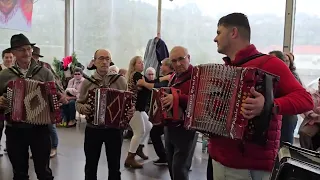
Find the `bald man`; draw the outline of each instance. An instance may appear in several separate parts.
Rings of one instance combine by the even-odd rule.
[[[104,142],[108,162],[109,174],[109,180],[121,180],[120,166],[120,162],[122,141],[122,130],[108,127],[97,126],[92,123],[93,119],[89,119],[91,120],[87,120],[87,124],[85,132],[85,136],[84,149],[86,158],[85,171],[85,180],[97,180],[97,170],[101,152],[101,148]],[[76,103],[76,108],[79,113],[88,116],[94,114],[94,109],[91,109],[87,101],[88,99],[88,91],[96,88],[103,87],[108,87],[121,90],[127,90],[127,85],[126,81],[124,77],[117,74],[112,74],[108,75],[108,70],[110,65],[111,59],[110,52],[104,49],[100,49],[95,52],[94,57],[94,63],[96,70],[94,74],[89,78],[84,80],[80,92],[80,96]]]
[[[164,131],[165,139],[165,146],[167,153],[168,164],[170,175],[172,180],[188,180],[189,178],[188,172],[191,164],[190,159],[192,157],[194,146],[194,140],[196,137],[195,131],[186,130],[183,126],[185,119],[181,118],[180,122],[165,121],[165,127]],[[181,93],[178,98],[179,98],[179,106],[182,110],[182,112],[185,112],[187,105],[191,77],[192,71],[192,66],[190,63],[190,56],[187,49],[181,46],[177,46],[172,49],[169,56],[172,66],[175,71],[170,82],[168,86],[180,89]],[[169,108],[172,107],[174,97],[170,94],[166,94],[162,101],[165,107]]]

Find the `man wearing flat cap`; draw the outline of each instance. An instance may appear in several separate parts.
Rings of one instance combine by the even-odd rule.
[[[30,146],[34,163],[35,171],[39,180],[53,180],[52,172],[49,166],[50,161],[51,141],[48,125],[38,125],[22,122],[13,122],[11,118],[7,119],[7,124],[5,132],[6,134],[6,143],[8,155],[13,169],[13,179],[18,180],[24,180],[29,179],[28,172],[28,165],[29,155],[28,151]],[[48,69],[38,65],[36,61],[32,57],[33,47],[35,44],[30,42],[28,38],[22,34],[16,34],[11,37],[10,45],[11,44],[10,50],[16,58],[16,62],[11,68],[5,69],[0,72],[0,109],[5,110],[10,106],[6,96],[8,82],[20,78],[25,78],[32,79],[37,81],[46,82],[54,81],[54,76]]]

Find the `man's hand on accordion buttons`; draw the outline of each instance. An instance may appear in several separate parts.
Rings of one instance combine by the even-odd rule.
[[[264,107],[264,105],[265,99],[263,95],[255,90],[253,86],[250,90],[250,92],[253,97],[248,97],[243,101],[241,111],[242,109],[242,113],[245,119],[251,119],[255,117],[260,115]]]
[[[81,107],[81,114],[88,115],[92,114],[92,110],[90,106],[91,105],[85,104]]]
[[[0,108],[4,109],[7,108],[8,108],[9,104],[8,99],[3,96],[0,96]]]
[[[59,102],[63,104],[67,104],[68,102],[67,96],[65,94],[61,94],[59,101]]]
[[[164,108],[168,108],[166,109],[169,110],[172,108],[173,104],[173,95],[171,94],[164,93],[165,97],[162,98],[161,101]]]

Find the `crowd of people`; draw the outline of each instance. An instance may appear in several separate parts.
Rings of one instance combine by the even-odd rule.
[[[125,164],[126,168],[142,168],[143,164],[138,163],[134,157],[138,156],[145,160],[149,158],[143,150],[150,137],[156,153],[159,158],[154,161],[154,165],[167,165],[172,180],[188,180],[194,152],[198,136],[196,131],[184,129],[183,120],[175,122],[169,122],[159,125],[152,125],[148,115],[152,88],[172,87],[180,90],[179,99],[179,107],[186,111],[192,72],[191,55],[186,47],[176,46],[171,49],[169,56],[161,61],[161,76],[157,76],[157,71],[151,67],[144,67],[144,59],[140,56],[135,56],[129,61],[128,70],[118,68],[114,63],[110,51],[101,48],[94,52],[93,59],[87,68],[94,71],[93,75],[89,77],[85,76],[81,67],[72,69],[73,77],[66,88],[62,87],[50,65],[40,60],[42,56],[38,47],[22,34],[16,34],[11,37],[10,43],[11,47],[3,51],[0,78],[0,107],[2,111],[1,122],[1,135],[5,120],[7,121],[6,130],[6,148],[13,170],[14,180],[23,180],[28,179],[28,162],[30,149],[38,179],[43,180],[53,179],[53,175],[49,165],[49,158],[57,155],[58,139],[56,125],[32,125],[25,123],[18,123],[6,118],[3,113],[8,107],[8,101],[6,95],[6,87],[9,81],[22,77],[44,82],[55,81],[61,106],[63,122],[57,125],[71,128],[76,126],[76,112],[88,116],[94,112],[88,101],[89,91],[99,87],[107,87],[120,90],[127,90],[133,92],[134,106],[128,112],[132,117],[129,123],[129,131],[133,132]],[[273,114],[267,134],[267,144],[263,146],[254,143],[231,139],[220,136],[211,136],[209,142],[208,179],[223,180],[231,179],[236,180],[264,180],[269,179],[281,141],[293,142],[293,135],[297,122],[297,114],[305,114],[305,120],[300,130],[300,141],[302,146],[314,150],[320,147],[314,143],[313,137],[319,133],[319,90],[310,95],[303,86],[295,70],[293,54],[273,51],[267,55],[263,55],[255,58],[254,56],[260,53],[250,41],[251,37],[250,25],[246,15],[239,13],[233,13],[222,17],[218,23],[217,35],[214,40],[218,48],[218,52],[227,56],[223,59],[226,65],[242,67],[257,67],[280,77],[272,109]],[[114,128],[97,126],[91,120],[87,120],[84,143],[84,150],[86,159],[85,168],[85,180],[96,180],[98,164],[103,143],[106,148],[110,180],[121,179],[120,166],[121,149],[123,140],[123,130]],[[248,97],[242,105],[243,116],[248,119],[258,118],[264,110],[265,97],[251,87],[252,97]],[[168,93],[160,100],[164,108],[172,109],[174,96]],[[164,135],[164,145],[160,136]],[[17,71],[21,76],[16,75],[13,70]]]

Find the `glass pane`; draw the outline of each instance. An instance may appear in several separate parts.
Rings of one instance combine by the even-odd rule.
[[[226,0],[221,3],[221,1],[213,0],[174,0],[173,2],[165,0],[163,3],[162,37],[167,44],[169,48],[176,45],[182,45],[188,48],[191,55],[191,62],[194,64],[213,62],[222,63],[221,57],[223,56],[217,53],[216,43],[212,42],[216,34],[217,24],[219,19],[223,16],[235,12],[241,12],[246,14],[249,19],[251,27],[251,41],[262,52],[267,53],[275,48],[282,49],[284,29],[285,0],[272,0],[268,1],[262,0]]]
[[[302,0],[297,0],[296,7],[295,27],[294,38],[294,43],[293,52],[295,56],[295,64],[297,68],[299,74],[305,86],[309,89],[318,89],[318,79],[320,76],[320,39],[317,28],[320,21],[320,15],[317,5],[320,5],[320,2],[315,0],[307,0],[302,2]]]
[[[318,9],[320,1],[312,0],[297,0],[296,3],[295,29],[294,36],[294,40],[293,53],[295,57],[295,64],[298,73],[306,88],[310,91],[318,90],[318,80],[320,77],[320,39],[318,31],[319,31],[318,26],[320,29],[320,13]],[[300,125],[303,119],[299,115],[299,119],[297,127],[295,131],[295,136],[298,136],[297,132]]]
[[[39,0],[34,3],[33,11],[32,28],[30,32],[23,32],[15,30],[4,29],[0,29],[0,50],[10,47],[10,39],[13,34],[22,33],[27,36],[32,43],[36,43],[41,49],[41,54],[45,57],[40,59],[51,64],[52,64],[54,56],[61,60],[64,55],[64,12],[65,8],[64,1],[52,0]]]
[[[131,58],[136,55],[144,55],[145,50],[148,40],[156,36],[157,7],[142,1],[120,0],[96,0],[93,2],[86,0],[77,0],[75,3],[75,51],[78,56],[78,60],[85,65],[88,65],[93,56],[95,51],[100,48],[105,48],[111,51],[113,63],[121,68],[128,68],[128,64]]]

